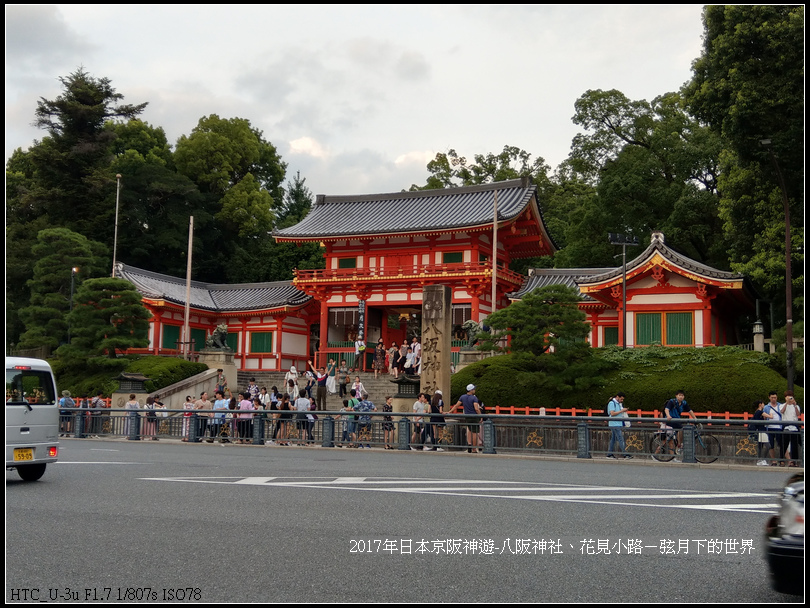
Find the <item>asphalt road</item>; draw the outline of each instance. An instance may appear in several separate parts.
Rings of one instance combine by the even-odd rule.
[[[699,467],[638,461],[575,460],[417,452],[66,439],[59,460],[37,483],[22,483],[15,472],[6,472],[6,601],[405,602],[790,602],[799,599],[771,591],[764,559],[763,525],[785,480],[785,472],[769,468]]]

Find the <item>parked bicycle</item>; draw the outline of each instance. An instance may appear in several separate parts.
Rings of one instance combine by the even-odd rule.
[[[674,459],[680,452],[677,446],[677,429],[662,429],[655,432],[650,440],[650,452],[653,458],[661,462],[668,462]],[[716,461],[721,453],[720,441],[713,435],[703,433],[703,424],[695,424],[695,458],[699,463],[706,464]]]

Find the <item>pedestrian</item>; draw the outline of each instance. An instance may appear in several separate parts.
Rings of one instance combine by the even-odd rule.
[[[285,389],[292,400],[296,399],[299,391],[298,381],[299,375],[295,366],[291,366],[289,371],[285,375]]]
[[[769,447],[768,435],[764,425],[755,425],[753,431],[748,434],[757,440],[757,466],[768,466],[768,461],[766,460]],[[752,420],[759,421],[765,420],[764,413],[764,402],[761,400],[755,400],[753,406],[754,410]]]
[[[625,452],[624,427],[630,422],[625,420],[628,416],[628,409],[624,406],[625,394],[619,391],[609,402],[607,408],[608,415],[610,416],[609,425],[611,432],[607,456],[607,458],[615,459],[614,449],[618,446],[619,453],[621,454],[620,458],[631,458],[633,457]]]
[[[209,426],[209,437],[206,441],[211,444],[217,439],[222,443],[229,442],[226,437],[222,437],[223,427],[227,422],[227,411],[229,407],[230,400],[225,398],[223,390],[217,390],[215,394],[215,400],[213,404],[214,413]],[[227,434],[227,429],[223,429],[225,430]]]
[[[793,467],[801,466],[801,462],[800,457],[802,445],[802,438],[797,426],[793,424],[787,424],[784,428],[784,447],[786,452],[785,457],[788,461],[788,466]],[[801,409],[796,401],[792,390],[788,390],[784,392],[785,398],[785,402],[781,409],[782,419],[784,423],[796,422],[800,419],[801,413]]]
[[[373,367],[374,369],[375,379],[383,372],[385,365],[386,352],[382,338],[380,338],[377,343],[375,350]]]
[[[391,348],[389,350],[389,374],[393,375],[396,380],[398,378],[399,370],[399,360],[400,358],[399,349],[396,342],[392,342]]]
[[[415,415],[414,418],[414,428],[411,439],[411,450],[418,451],[418,445],[424,445],[424,414],[427,410],[429,408],[426,395],[424,392],[420,392],[417,399],[414,403],[412,409]]]
[[[129,394],[129,401],[125,403],[124,409],[129,411],[136,410],[140,410],[140,405],[136,398],[136,394]],[[124,435],[128,437],[130,432],[130,423],[131,415],[128,411],[124,422]]]
[[[208,392],[202,392],[199,399],[194,403],[194,410],[198,417],[197,420],[197,438],[201,440],[205,437],[209,415],[205,410],[212,410],[212,405],[208,398]]]
[[[225,375],[223,369],[217,369],[217,377],[215,391],[220,391],[223,395],[223,397],[226,393],[230,393],[230,389],[228,387],[228,383]]]
[[[351,382],[347,365],[346,360],[341,360],[340,366],[337,373],[338,380],[339,386],[339,392],[338,396],[342,398],[346,397],[348,393],[347,387]]]
[[[238,443],[243,444],[251,444],[253,421],[253,412],[255,408],[249,391],[245,391],[239,404],[238,424],[239,430],[239,439]]]
[[[303,445],[306,440],[307,424],[308,419],[307,414],[310,408],[310,400],[307,396],[306,390],[300,389],[298,397],[295,402],[295,409],[297,412],[296,420],[297,422],[296,426],[298,431],[299,445]]]
[[[284,446],[289,446],[289,442],[287,441],[289,428],[289,423],[292,417],[290,400],[288,395],[284,394],[279,405],[279,410],[280,412],[278,417],[279,427],[277,436],[278,444]]]
[[[785,451],[783,425],[781,424],[782,416],[782,404],[777,401],[778,392],[774,391],[769,391],[769,400],[764,409],[763,413],[763,417],[774,423],[767,425],[767,431],[769,439],[770,449],[770,466],[785,466],[784,455]]]
[[[153,396],[148,396],[144,405],[145,415],[145,420],[144,429],[142,433],[142,437],[148,437],[152,440],[159,440],[156,436],[157,428],[157,417],[155,411],[155,400]]]
[[[362,382],[361,381],[359,376],[356,376],[355,381],[352,385],[352,389],[355,391],[354,396],[359,399],[361,395],[365,392],[367,392]]]
[[[249,397],[251,402],[259,395],[260,390],[256,382],[255,376],[249,379],[249,384],[247,388],[247,392],[249,393]]]
[[[441,390],[436,390],[430,401],[430,410],[431,414],[429,423],[431,427],[432,447],[432,451],[445,451],[439,446],[446,423],[444,416],[442,415],[444,406]]]
[[[194,401],[193,396],[186,396],[182,409],[184,410],[183,415],[182,428],[181,433],[182,437],[181,441],[186,442],[188,441],[189,427],[194,407]]]
[[[103,391],[99,391],[90,404],[90,408],[92,409],[91,428],[92,437],[98,438],[103,429],[103,422],[102,417],[103,411],[107,406],[106,401],[103,396]]]
[[[333,395],[337,394],[337,382],[336,378],[337,368],[336,361],[330,358],[327,367],[326,372],[328,377],[326,385],[328,393]]]
[[[413,336],[411,348],[413,353],[413,360],[412,367],[414,375],[419,375],[421,371],[422,347],[418,340],[417,336]]]
[[[478,441],[479,419],[476,415],[481,415],[480,402],[475,393],[476,388],[474,384],[468,384],[466,388],[467,392],[459,398],[459,400],[451,409],[448,413],[453,415],[460,407],[466,416],[465,421],[467,428],[468,453],[478,453]]]
[[[353,410],[362,413],[358,418],[358,441],[359,443],[357,447],[363,448],[362,442],[364,438],[366,442],[365,449],[371,449],[370,443],[372,435],[372,428],[371,417],[367,412],[376,412],[377,408],[368,398],[368,393],[362,393],[362,399],[354,406]]]
[[[63,390],[61,399],[59,400],[60,416],[60,436],[65,436],[71,432],[73,413],[73,411],[76,407],[75,401],[72,398],[69,390]]]
[[[382,426],[384,435],[385,449],[395,449],[392,444],[394,443],[394,426],[393,417],[389,415],[384,415]],[[393,396],[387,396],[381,410],[385,413],[393,412]]]
[[[327,409],[326,398],[327,400],[327,382],[329,377],[323,367],[316,369],[311,361],[308,361],[309,365],[316,374],[313,380],[317,387],[316,396],[317,409],[324,411]],[[307,395],[311,399],[311,392]]]

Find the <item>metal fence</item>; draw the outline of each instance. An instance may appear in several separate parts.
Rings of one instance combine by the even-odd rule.
[[[171,439],[194,443],[206,442],[241,443],[256,445],[315,445],[325,447],[363,448],[370,447],[404,450],[476,451],[488,454],[518,454],[584,458],[608,457],[611,435],[619,434],[624,442],[624,451],[615,446],[613,456],[657,460],[663,462],[788,465],[790,461],[804,467],[804,421],[794,421],[775,428],[770,422],[732,420],[693,422],[684,420],[682,430],[661,430],[663,418],[621,419],[631,426],[610,427],[608,417],[592,416],[485,415],[471,416],[442,414],[441,421],[426,414],[421,422],[414,421],[414,414],[367,412],[340,415],[332,410],[305,413],[286,411],[287,418],[276,417],[279,412],[254,412],[252,418],[240,418],[238,412],[222,414],[222,410],[155,410],[154,417],[142,411],[114,412],[76,409],[61,417],[60,434],[77,438],[116,437],[137,440]]]

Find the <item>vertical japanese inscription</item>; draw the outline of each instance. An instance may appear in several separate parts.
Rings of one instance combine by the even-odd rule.
[[[422,334],[421,339],[422,346],[421,381],[420,390],[432,395],[437,390],[441,390],[445,401],[450,401],[450,368],[452,359],[451,348],[451,304],[452,292],[449,286],[431,285],[423,288]]]

